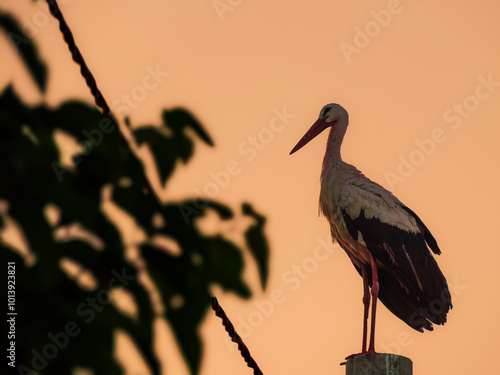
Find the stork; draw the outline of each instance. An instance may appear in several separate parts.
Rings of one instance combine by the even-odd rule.
[[[318,119],[289,154],[296,152],[324,130],[331,126],[321,174],[320,210],[329,222],[332,237],[347,254],[356,269],[363,279],[363,303],[364,307],[362,349],[360,354],[375,352],[375,319],[378,298],[395,315],[416,331],[433,330],[433,323],[440,325],[445,324],[448,311],[452,308],[451,298],[446,280],[430,251],[437,255],[441,252],[435,239],[420,218],[389,191],[364,176],[358,169],[342,160],[340,148],[348,126],[348,112],[339,104],[328,104],[322,108]],[[370,342],[367,350],[367,329],[370,300],[370,293],[372,302],[370,336]]]

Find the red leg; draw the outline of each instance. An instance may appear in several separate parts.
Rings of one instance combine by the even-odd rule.
[[[370,298],[368,280],[368,275],[367,266],[364,264],[362,264],[363,289],[364,290],[363,299],[364,308],[363,325],[362,353],[366,353],[367,337],[367,326],[369,306],[370,302]]]
[[[364,292],[362,301],[364,306],[363,329],[362,349],[361,353],[351,354],[345,358],[348,359],[358,355],[363,354],[367,352],[366,348],[367,342],[367,328],[368,314],[370,301],[370,297],[368,279],[368,269],[366,264],[362,264],[362,268],[363,288]],[[345,364],[344,362],[340,365]]]
[[[377,267],[374,256],[370,255],[371,259],[372,277],[372,286],[371,290],[372,302],[371,330],[369,347],[367,352],[375,352],[374,346],[375,336],[375,324],[376,308],[379,289],[378,275],[377,271]]]

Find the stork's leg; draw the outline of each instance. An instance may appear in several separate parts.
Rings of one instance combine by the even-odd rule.
[[[366,347],[367,339],[367,328],[368,314],[370,302],[370,296],[368,278],[368,265],[362,263],[361,268],[362,269],[363,287],[364,291],[363,296],[364,311],[363,324],[363,332],[362,353],[352,354],[346,357],[346,360],[355,356],[362,354],[367,353]],[[378,277],[377,277],[375,261],[373,257],[371,257],[372,277],[376,277],[376,283],[375,281],[371,284],[376,286],[376,295],[374,295],[374,289],[372,285],[372,287],[372,297],[374,297],[372,306],[372,318],[371,333],[370,346],[367,352],[374,352],[374,329],[376,301],[378,294]],[[375,272],[373,272],[373,267],[375,267]],[[347,362],[343,362],[341,365],[345,364]]]
[[[363,288],[364,291],[363,296],[364,312],[363,323],[363,330],[362,349],[362,353],[366,353],[367,337],[367,328],[368,314],[370,301],[370,297],[368,279],[368,274],[367,265],[362,264],[362,268]]]
[[[368,352],[375,352],[374,346],[375,336],[375,324],[376,308],[379,289],[378,275],[377,271],[377,267],[374,256],[370,254],[371,261],[372,275],[372,286],[371,290],[372,304],[371,329],[370,340]]]

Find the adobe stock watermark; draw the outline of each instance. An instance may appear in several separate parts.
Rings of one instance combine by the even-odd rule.
[[[213,0],[212,4],[216,13],[221,21],[224,21],[225,17],[224,13],[230,12],[232,12],[231,13],[243,3],[243,0]]]
[[[146,99],[148,92],[156,89],[163,80],[171,73],[162,71],[158,63],[154,69],[149,65],[145,68],[146,72],[139,85],[134,86],[129,93],[123,94],[112,102],[111,107],[115,113],[124,117],[128,116],[131,108],[137,108],[138,104]],[[89,130],[82,130],[82,136],[77,145],[84,151],[80,152],[72,150],[75,155],[73,160],[75,169],[80,164],[84,156],[88,156],[92,151],[102,143],[105,135],[114,131],[118,126],[110,118],[104,114],[97,127]],[[58,161],[53,161],[51,165],[54,172],[59,182],[63,182],[63,175],[72,170]]]
[[[327,261],[332,255],[335,250],[333,243],[327,239],[321,237],[317,237],[315,246],[310,255],[305,257],[299,264],[294,264],[285,271],[281,277],[283,288],[277,288],[272,290],[269,294],[269,298],[262,299],[252,302],[255,308],[244,317],[238,316],[233,322],[235,329],[242,339],[246,339],[254,333],[256,329],[263,325],[266,319],[273,315],[277,307],[285,303],[287,299],[287,295],[298,290],[306,280],[321,267],[321,264]],[[236,350],[234,344],[229,340],[225,334],[221,334],[229,349],[232,352]]]
[[[352,42],[353,43],[341,42],[339,46],[347,63],[351,63],[353,55],[358,55],[371,44],[374,38],[380,35],[383,30],[389,26],[393,19],[393,17],[401,13],[404,9],[400,0],[389,0],[385,9],[377,11],[374,10],[370,11],[371,19],[365,23],[363,27],[354,26],[354,36]]]
[[[249,136],[237,146],[238,158],[227,161],[225,165],[217,170],[208,172],[209,180],[204,183],[202,187],[195,187],[192,191],[198,197],[192,200],[193,205],[181,204],[179,207],[185,222],[189,223],[192,216],[197,217],[200,211],[207,207],[209,200],[218,196],[223,189],[227,187],[234,178],[242,173],[244,164],[250,163],[256,159],[259,153],[266,149],[267,146],[274,140],[276,135],[286,129],[286,128],[297,115],[288,112],[285,105],[281,110],[276,108],[272,109],[273,115],[267,126],[263,127],[254,135]]]
[[[40,9],[32,14],[31,17],[21,16],[20,21],[20,27],[23,35],[20,35],[10,32],[6,35],[16,47],[21,44],[28,43],[28,39],[32,38],[37,35],[40,29],[44,28],[52,17],[46,3],[47,2],[36,2]],[[70,4],[71,0],[61,0],[57,2],[60,5],[65,5]]]
[[[142,79],[140,84],[133,87],[130,91],[130,93],[125,93],[111,102],[111,107],[113,112],[123,117],[129,116],[131,109],[137,108],[138,104],[144,101],[147,97],[149,92],[155,90],[163,80],[169,76],[170,72],[161,71],[158,63],[154,70],[151,66],[147,66],[145,69],[147,73]]]
[[[48,332],[46,343],[43,347],[31,349],[32,358],[29,364],[19,364],[15,367],[20,375],[34,375],[45,370],[51,360],[59,356],[68,346],[72,340],[82,333],[82,322],[70,321],[64,325],[64,329],[58,332]],[[103,311],[105,307],[111,303],[110,293],[114,288],[121,287],[126,287],[131,281],[136,279],[137,275],[128,275],[125,271],[125,267],[119,272],[115,270],[111,270],[112,277],[109,282],[107,288],[103,288],[98,291],[94,297],[87,297],[86,301],[76,307],[76,314],[81,317],[84,323],[89,324],[95,319],[97,313]]]
[[[422,165],[428,158],[434,154],[438,147],[449,139],[449,132],[457,130],[461,128],[465,120],[471,117],[472,113],[478,110],[482,101],[489,99],[500,85],[500,81],[495,81],[491,73],[486,77],[481,75],[477,78],[478,82],[473,92],[458,103],[456,102],[444,111],[442,116],[445,126],[439,126],[434,128],[426,138],[414,140],[415,146],[407,155],[398,155],[398,165],[395,171],[385,171],[384,176],[390,190],[394,192],[398,184],[402,183],[414,173],[418,167]]]
[[[400,355],[404,347],[410,346],[413,342],[413,338],[412,336],[416,332],[404,330],[399,332],[393,341],[381,343],[380,345],[384,352],[389,353]],[[448,286],[453,301],[458,297],[462,295],[463,291],[467,289],[468,285],[463,285],[459,283],[458,278],[454,278],[453,283]],[[434,314],[438,314],[441,312],[438,310],[443,308],[443,302],[440,300],[434,304],[432,302],[428,312],[426,310],[423,315]]]

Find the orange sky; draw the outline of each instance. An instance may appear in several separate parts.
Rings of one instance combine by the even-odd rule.
[[[450,285],[454,307],[445,326],[423,334],[416,333],[381,306],[378,316],[376,350],[403,354],[413,360],[415,373],[426,375],[488,373],[496,368],[499,300],[496,277],[500,246],[493,238],[498,231],[500,176],[499,170],[500,106],[499,3],[492,1],[465,2],[392,0],[350,4],[338,1],[317,1],[312,5],[302,1],[246,1],[214,0],[175,2],[152,0],[140,2],[119,1],[69,0],[59,2],[77,42],[106,99],[114,110],[129,111],[133,124],[159,123],[162,108],[182,105],[196,113],[217,144],[213,149],[198,142],[192,163],[177,170],[164,197],[175,200],[202,190],[233,159],[240,167],[227,186],[219,189],[215,198],[237,209],[242,201],[252,201],[256,209],[268,217],[267,232],[271,246],[270,277],[266,291],[260,293],[255,263],[247,256],[246,278],[254,290],[254,297],[246,302],[215,288],[219,299],[265,374],[344,374],[346,369],[338,365],[346,355],[360,350],[362,309],[362,281],[337,244],[331,253],[317,248],[323,243],[331,244],[327,222],[318,215],[319,177],[327,137],[324,133],[292,157],[287,154],[316,119],[323,104],[337,102],[348,110],[351,122],[343,146],[343,158],[392,191],[421,217],[435,236],[443,252],[437,259]],[[31,32],[50,70],[47,96],[42,98],[5,37],[0,37],[2,61],[14,62],[0,71],[0,88],[12,81],[27,102],[56,104],[70,97],[93,101],[59,34],[55,20],[48,17],[45,2],[18,1],[14,3],[1,0],[0,9],[12,11]],[[205,349],[201,374],[250,374],[216,318],[209,313],[201,328]],[[164,373],[184,375],[188,371],[176,352],[165,345]],[[152,68],[158,72],[157,81],[144,80]],[[303,269],[303,280],[292,274],[298,265]],[[167,341],[171,339],[168,327],[159,328]],[[248,137],[258,137],[259,146],[252,145]],[[225,13],[215,10],[226,4]]]

